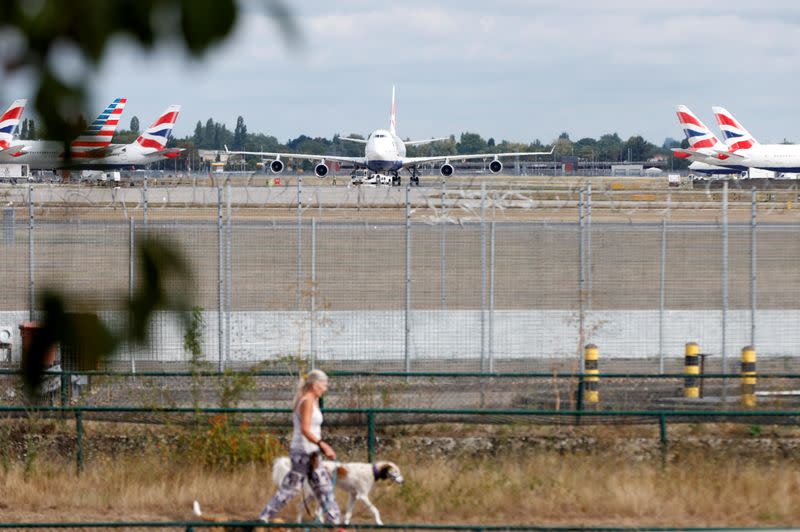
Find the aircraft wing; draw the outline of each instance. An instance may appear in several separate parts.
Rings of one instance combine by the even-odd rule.
[[[351,157],[331,155],[302,154],[298,153],[259,152],[247,151],[229,151],[225,145],[226,153],[229,154],[252,155],[266,157],[295,160],[326,161],[366,165],[366,157]]]
[[[723,160],[730,158],[739,161],[745,160],[749,158],[749,157],[733,152],[718,150],[714,150],[714,156],[716,159]]]
[[[403,166],[411,165],[435,162],[446,162],[461,161],[473,159],[491,159],[505,157],[544,155],[549,155],[553,153],[553,149],[547,152],[518,152],[496,153],[461,155],[429,156],[430,157],[408,157],[403,159]]]
[[[0,153],[4,154],[6,153],[14,157],[20,156],[25,154],[28,146],[24,144],[20,144],[16,145],[12,145],[4,149],[0,149]]]

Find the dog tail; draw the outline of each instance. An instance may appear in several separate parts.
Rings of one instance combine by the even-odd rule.
[[[202,517],[203,515],[201,510],[200,503],[196,500],[194,501],[193,502],[193,511],[194,515],[198,517]]]

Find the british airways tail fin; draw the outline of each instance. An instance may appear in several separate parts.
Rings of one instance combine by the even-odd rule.
[[[389,131],[391,134],[396,136],[396,112],[397,108],[396,107],[395,86],[393,84],[392,91],[392,97],[390,113],[389,127]]]
[[[683,129],[691,149],[696,150],[707,148],[713,149],[726,150],[727,148],[711,130],[685,105],[678,105],[676,108],[676,113],[680,124]]]
[[[716,118],[719,127],[722,132],[729,151],[733,152],[737,150],[748,149],[760,143],[739,123],[731,113],[724,108],[715,106],[712,109]]]
[[[181,105],[171,105],[161,114],[159,118],[136,139],[135,142],[143,152],[160,151],[164,149],[180,112]]]
[[[20,99],[13,102],[9,108],[0,116],[0,151],[9,148],[13,139],[14,132],[19,123],[27,101],[26,99]]]

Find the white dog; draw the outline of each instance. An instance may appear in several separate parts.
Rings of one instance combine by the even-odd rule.
[[[342,463],[325,460],[323,463],[331,478],[335,480],[335,487],[345,491],[349,496],[346,512],[344,518],[344,525],[349,524],[356,501],[360,500],[372,511],[377,525],[383,525],[378,509],[373,505],[368,496],[375,483],[380,480],[391,480],[398,484],[403,483],[404,479],[397,465],[392,462],[382,461],[373,464],[358,462]],[[275,486],[279,486],[285,476],[291,469],[291,462],[288,456],[275,458],[272,469],[272,479]],[[306,506],[316,499],[307,483],[303,482],[303,502]],[[321,508],[317,507],[317,517],[322,520]],[[297,518],[300,522],[302,515],[302,506]]]

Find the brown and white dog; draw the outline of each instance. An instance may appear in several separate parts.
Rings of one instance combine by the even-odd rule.
[[[369,494],[375,484],[381,480],[390,480],[399,484],[405,482],[398,466],[392,462],[380,461],[375,463],[351,462],[335,462],[326,460],[322,462],[332,479],[335,479],[335,488],[341,489],[348,494],[349,498],[344,518],[344,525],[349,524],[356,501],[361,501],[372,511],[377,525],[383,525],[378,509],[373,505],[369,498]],[[273,484],[278,487],[286,474],[291,470],[291,463],[289,457],[277,457],[273,462],[272,473]],[[304,481],[303,486],[304,505],[308,507],[315,499],[308,484]],[[317,517],[321,520],[321,508],[317,507]],[[302,504],[301,506],[298,522],[302,516]]]

